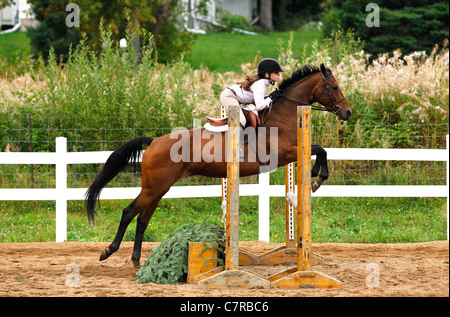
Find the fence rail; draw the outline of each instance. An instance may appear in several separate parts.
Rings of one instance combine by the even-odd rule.
[[[446,135],[446,149],[371,149],[349,148],[326,148],[328,160],[372,160],[407,161],[446,161],[447,180],[446,185],[324,185],[312,197],[447,197],[447,238],[448,240],[449,186],[449,136]],[[85,188],[67,188],[67,164],[87,164],[104,163],[113,151],[85,152],[67,152],[67,139],[59,136],[56,140],[56,152],[0,152],[0,164],[56,164],[56,187],[47,189],[0,189],[0,201],[13,200],[23,201],[40,200],[49,200],[56,201],[56,241],[61,242],[67,240],[67,200],[84,200]],[[263,241],[269,241],[270,213],[270,197],[285,197],[285,185],[270,185],[270,173],[259,174],[258,184],[240,184],[240,196],[258,196],[259,210],[259,239]],[[196,186],[173,186],[163,198],[181,198],[222,197],[221,185],[198,185]],[[139,187],[121,187],[119,188],[105,188],[102,192],[100,199],[133,199],[141,192]]]

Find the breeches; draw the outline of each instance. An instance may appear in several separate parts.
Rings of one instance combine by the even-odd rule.
[[[246,119],[242,111],[242,109],[236,95],[229,89],[225,89],[222,93],[220,97],[220,100],[222,107],[223,105],[228,114],[229,110],[229,106],[239,106],[240,110],[240,122],[243,127],[246,123]]]

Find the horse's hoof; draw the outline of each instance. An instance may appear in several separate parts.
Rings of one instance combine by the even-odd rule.
[[[132,260],[133,264],[135,268],[139,268],[140,266],[140,261],[138,260]]]
[[[102,251],[100,256],[99,261],[102,261],[107,259],[108,257],[107,253],[107,249],[106,249]]]
[[[320,184],[316,181],[318,180],[314,180],[311,184],[312,191],[313,193],[317,191],[317,190],[320,186]]]

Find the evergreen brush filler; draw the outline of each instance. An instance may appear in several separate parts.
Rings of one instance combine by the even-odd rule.
[[[173,284],[186,281],[188,265],[188,248],[190,242],[205,242],[205,250],[208,245],[219,245],[219,259],[211,259],[219,262],[223,262],[224,250],[223,246],[225,237],[223,228],[213,224],[203,223],[201,224],[186,224],[174,231],[172,235],[161,243],[157,248],[153,249],[143,265],[136,274],[138,283],[147,283],[151,282],[161,284]]]

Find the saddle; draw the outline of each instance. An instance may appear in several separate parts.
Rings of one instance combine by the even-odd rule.
[[[244,134],[244,145],[249,144],[249,138],[256,138],[257,134],[257,129],[261,124],[259,116],[251,110],[241,108],[242,111],[246,119],[246,124],[244,130],[248,127],[252,127],[254,129],[252,135]],[[228,130],[228,117],[218,119],[220,118],[205,117],[208,121],[204,126],[206,130],[213,132],[224,132]],[[260,165],[264,166],[269,165],[269,162],[263,162],[265,163],[260,162]],[[256,153],[257,149],[256,149],[255,145],[251,145],[252,149]]]
[[[228,122],[228,117],[223,118],[219,118],[205,117],[208,121],[207,125],[205,123],[205,128],[209,130],[208,127],[208,123],[209,123],[209,127],[215,128],[213,132],[225,131],[227,130]],[[252,111],[251,110],[241,109],[246,119],[246,124],[244,128],[244,129],[248,127],[252,127],[255,129],[260,126],[260,120],[259,116]]]

